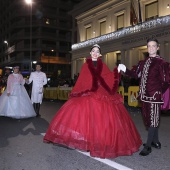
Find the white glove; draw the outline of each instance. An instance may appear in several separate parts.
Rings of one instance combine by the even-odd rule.
[[[118,72],[122,71],[125,72],[126,72],[126,66],[123,64],[119,64],[118,67]]]

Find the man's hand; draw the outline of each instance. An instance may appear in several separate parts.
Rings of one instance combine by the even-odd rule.
[[[122,71],[125,72],[126,72],[126,66],[123,64],[119,64],[118,67],[118,72]]]

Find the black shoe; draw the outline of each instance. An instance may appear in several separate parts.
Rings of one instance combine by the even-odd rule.
[[[155,143],[153,142],[152,141],[151,146],[157,149],[161,149],[161,143],[159,142]],[[145,142],[143,145],[144,146],[146,146]]]
[[[41,115],[40,114],[36,114],[36,117],[41,117]]]
[[[161,143],[159,142],[155,142],[157,143],[152,142],[151,145],[153,147],[157,149],[161,149]]]
[[[143,149],[139,154],[139,155],[144,156],[145,156],[149,155],[152,151],[151,147],[149,147],[145,145]]]

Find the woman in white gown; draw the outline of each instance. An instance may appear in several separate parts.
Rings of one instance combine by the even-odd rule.
[[[25,118],[34,117],[36,116],[36,114],[33,107],[30,99],[28,95],[24,86],[25,82],[25,81],[22,75],[20,74],[19,73],[19,66],[17,66],[13,68],[14,72],[13,73],[9,75],[7,82],[7,87],[6,89],[0,97],[0,116],[4,116],[13,118],[17,119],[21,119]]]

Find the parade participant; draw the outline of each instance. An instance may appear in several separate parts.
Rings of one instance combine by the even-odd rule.
[[[34,83],[32,85],[31,100],[33,104],[33,106],[37,115],[37,117],[41,115],[39,114],[40,106],[41,102],[42,104],[43,94],[43,86],[47,84],[47,78],[45,73],[41,71],[41,67],[42,68],[40,63],[36,63],[36,71],[31,73],[30,78],[28,79],[26,79],[26,83],[29,84],[32,82]]]
[[[8,76],[12,73],[11,72],[10,68],[6,67],[5,69],[5,73],[2,78],[2,83],[3,87],[5,87],[6,89],[7,83]]]
[[[0,98],[0,116],[4,116],[13,118],[20,119],[32,117],[36,116],[36,114],[33,107],[30,99],[28,95],[24,86],[25,80],[24,80],[22,75],[18,73],[19,71],[19,67],[17,66],[16,65],[13,69],[14,72],[8,76],[7,84],[7,88],[6,89]]]
[[[5,70],[5,72],[1,79],[0,86],[0,95],[2,95],[2,94],[5,90],[7,85],[7,81],[8,77],[11,73],[11,71],[9,67],[6,67]]]
[[[161,144],[158,137],[158,128],[160,121],[160,117],[161,105],[163,104],[162,97],[162,93],[164,93],[168,87],[168,83],[170,80],[170,75],[169,64],[158,55],[157,52],[159,48],[159,44],[157,39],[152,39],[152,38],[147,40],[147,47],[149,55],[147,58],[139,62],[136,68],[136,69],[131,70],[127,69],[125,65],[123,64],[119,64],[118,69],[119,71],[123,71],[126,75],[133,77],[140,78],[140,86],[139,97],[137,97],[141,100],[142,104],[142,113],[146,127],[148,128],[148,136],[146,144],[144,144],[144,146],[143,150],[139,153],[141,156],[145,156],[151,153],[152,149],[151,150],[151,146],[155,148],[160,149],[161,148]]]
[[[74,87],[70,95],[70,99],[62,106],[53,119],[48,129],[44,138],[44,142],[50,143],[50,142],[58,144],[72,148],[81,149],[79,150],[89,151],[91,156],[95,157],[106,158],[114,158],[118,156],[127,155],[131,155],[138,150],[142,142],[139,134],[129,114],[123,104],[123,100],[121,95],[117,93],[120,73],[119,75],[116,67],[113,72],[104,64],[100,58],[100,46],[96,44],[91,47],[90,54],[92,55],[86,59],[86,63],[82,67],[81,71]]]

